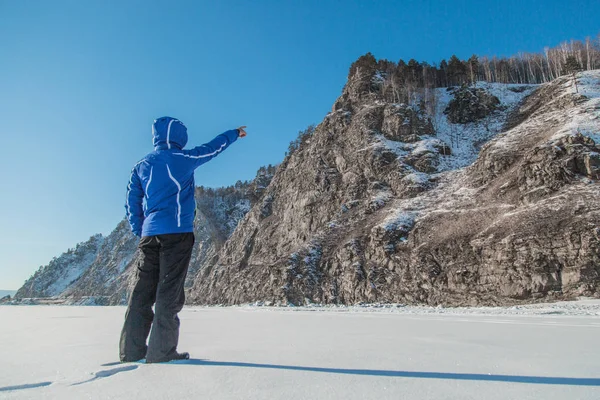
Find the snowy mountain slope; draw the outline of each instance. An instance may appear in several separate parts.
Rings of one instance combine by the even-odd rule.
[[[596,90],[599,71],[579,73],[582,94],[573,93],[571,79],[564,77],[536,88],[519,85],[481,85],[485,96],[496,95],[501,106],[467,124],[451,124],[440,111],[451,102],[447,91],[437,90],[438,103],[434,117],[416,104],[394,104],[373,92],[373,79],[359,75],[350,79],[332,111],[298,150],[284,161],[266,192],[272,201],[267,215],[255,205],[226,243],[215,267],[197,277],[192,293],[197,303],[231,304],[264,301],[277,304],[384,302],[464,305],[516,303],[544,298],[569,298],[583,294],[598,296],[600,242],[595,228],[600,222],[597,180],[597,148],[590,135],[598,131]],[[586,131],[587,135],[559,133],[568,128]],[[458,105],[468,111],[472,104]]]
[[[87,242],[78,244],[75,249],[63,254],[35,273],[15,295],[16,300],[27,299],[27,302],[36,302],[32,299],[48,298],[76,303],[99,304],[119,303],[126,296],[127,288],[127,281],[131,274],[132,266],[136,252],[137,241],[129,229],[126,221],[122,221],[109,236],[96,235]]]
[[[95,235],[85,242],[78,244],[74,249],[70,249],[59,257],[52,260],[46,267],[42,267],[29,279],[25,283],[17,292],[15,296],[19,298],[44,297],[58,296],[70,285],[76,281],[93,263],[98,253],[102,247],[104,239],[101,235]]]
[[[80,279],[68,287],[60,296],[74,303],[93,304],[120,304],[126,301],[135,270],[135,259],[138,241],[130,231],[128,223],[123,219],[112,233],[106,237],[102,247],[91,266],[82,275]]]
[[[35,303],[39,299],[49,299],[51,303],[100,305],[125,303],[135,281],[137,250],[138,241],[130,231],[127,221],[122,220],[115,229],[106,237],[98,235],[70,250],[36,272],[16,294],[17,300],[22,299]],[[195,224],[196,243],[192,255],[186,286],[191,287],[198,270],[211,264],[214,260],[217,252],[249,209],[252,202],[258,201],[273,175],[274,167],[265,167],[260,169],[255,180],[235,187],[213,189],[197,188],[197,212]]]

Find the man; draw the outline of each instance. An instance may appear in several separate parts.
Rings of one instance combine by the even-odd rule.
[[[195,213],[194,183],[194,170],[223,151],[240,137],[246,136],[245,126],[225,132],[207,143],[190,150],[183,149],[188,140],[187,129],[181,121],[170,117],[163,117],[154,121],[152,127],[154,150],[133,167],[127,190],[126,207],[127,217],[133,233],[141,239],[139,244],[140,256],[137,273],[137,281],[130,299],[120,340],[120,361],[125,362],[136,361],[145,358],[147,363],[166,362],[179,359],[189,359],[189,353],[177,353],[180,321],[177,315],[183,307],[185,299],[184,284],[194,242],[193,225]],[[154,303],[155,311],[151,311]]]

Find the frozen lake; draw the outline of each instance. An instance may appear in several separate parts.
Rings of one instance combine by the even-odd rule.
[[[118,364],[118,340],[125,309],[121,307],[0,306],[0,398],[13,399],[109,399],[131,398],[160,399],[448,399],[455,400],[600,399],[600,318],[598,301],[553,306],[541,314],[521,309],[461,310],[409,308],[393,311],[355,308],[316,310],[249,307],[231,308],[185,308],[181,315],[182,327],[179,351],[190,351],[192,360],[166,364]]]

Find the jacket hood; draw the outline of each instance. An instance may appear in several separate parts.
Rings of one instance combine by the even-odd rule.
[[[186,126],[180,121],[171,117],[165,116],[155,120],[152,126],[153,139],[153,143],[156,150],[162,150],[174,148],[181,149],[187,144],[188,138]]]

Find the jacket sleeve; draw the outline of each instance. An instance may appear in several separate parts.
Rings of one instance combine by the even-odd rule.
[[[131,173],[130,181],[127,187],[126,202],[126,214],[132,231],[136,236],[141,237],[144,218],[143,207],[143,200],[144,192],[136,169],[134,168]]]
[[[238,139],[239,133],[237,129],[233,129],[225,132],[219,135],[209,142],[189,150],[183,150],[172,154],[176,156],[183,157],[189,161],[193,169],[194,169],[215,157],[223,151]]]

